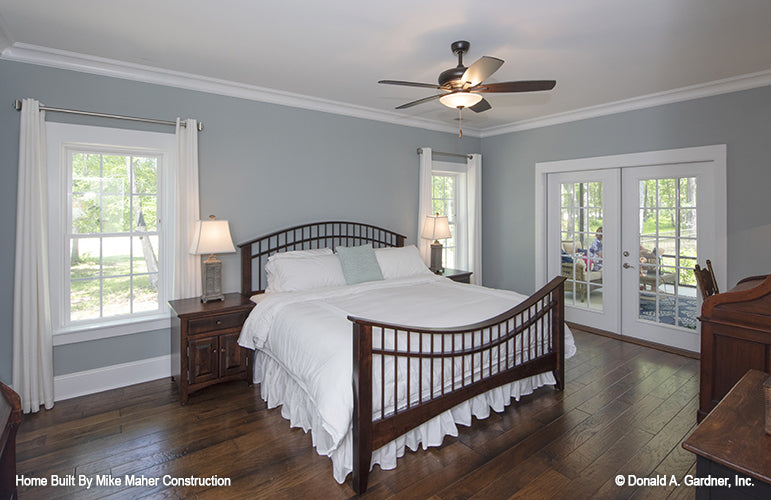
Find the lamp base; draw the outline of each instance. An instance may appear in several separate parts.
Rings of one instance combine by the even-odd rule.
[[[437,273],[441,273],[444,269],[442,262],[442,258],[443,246],[438,240],[431,244],[431,251],[430,264],[429,268],[432,272]]]
[[[205,303],[211,301],[224,300],[224,295],[222,291],[221,276],[222,278],[222,262],[212,254],[207,260],[202,262],[201,274],[202,276],[202,291],[201,302]]]

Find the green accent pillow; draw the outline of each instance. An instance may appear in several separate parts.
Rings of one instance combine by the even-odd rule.
[[[383,276],[373,249],[370,243],[356,247],[338,247],[337,252],[346,282],[350,285],[369,281],[384,280]]]

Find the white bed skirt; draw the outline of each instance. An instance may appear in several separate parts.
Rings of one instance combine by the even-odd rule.
[[[291,427],[298,427],[311,434],[313,445],[319,454],[330,457],[333,464],[333,474],[336,481],[342,484],[352,470],[353,460],[353,433],[350,427],[342,440],[337,445],[327,429],[312,400],[301,384],[286,371],[280,363],[263,351],[256,350],[254,358],[254,383],[260,383],[261,396],[269,408],[281,407],[281,415],[289,420]],[[528,395],[541,386],[556,384],[551,371],[500,386],[464,402],[443,413],[401,436],[373,452],[371,468],[377,463],[385,471],[396,467],[397,459],[404,455],[406,446],[415,452],[420,445],[425,449],[442,445],[444,436],[458,436],[457,424],[471,426],[472,416],[485,420],[490,414],[490,409],[501,413],[513,398],[518,401],[521,396]]]

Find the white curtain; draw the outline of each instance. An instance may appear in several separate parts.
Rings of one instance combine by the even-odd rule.
[[[468,258],[470,269],[473,273],[471,277],[471,283],[481,285],[482,283],[482,239],[481,235],[482,229],[482,196],[481,189],[482,185],[481,168],[481,154],[471,154],[467,162],[467,176],[466,183],[467,193],[466,197],[467,201],[467,226]]]
[[[430,265],[430,246],[432,242],[421,237],[425,223],[426,216],[433,214],[432,205],[432,148],[421,147],[419,174],[419,201],[418,214],[417,237],[416,242],[424,261],[426,265]]]
[[[45,126],[45,113],[40,111],[38,101],[24,98],[21,112],[20,125],[15,258],[13,324],[13,388],[21,397],[23,413],[37,412],[42,404],[49,410],[54,404],[52,337],[49,289],[48,258],[47,188]]]
[[[190,246],[196,221],[200,220],[199,197],[198,140],[197,122],[193,119],[188,119],[183,123],[178,117],[176,128],[177,151],[176,164],[174,171],[175,197],[176,201],[174,219],[175,232],[174,243],[174,271],[172,295],[174,299],[200,296],[202,292],[200,257],[189,253]]]

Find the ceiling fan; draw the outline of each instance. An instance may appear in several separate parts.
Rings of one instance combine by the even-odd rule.
[[[454,68],[447,69],[439,75],[437,84],[391,80],[381,80],[377,83],[385,84],[436,89],[444,92],[397,106],[395,109],[404,109],[437,99],[447,107],[462,109],[467,108],[478,113],[491,109],[490,103],[479,94],[486,93],[513,93],[552,90],[556,84],[556,80],[545,80],[515,81],[485,84],[483,82],[501,67],[504,61],[495,57],[483,56],[467,68],[463,64],[463,56],[470,49],[470,42],[461,40],[451,44],[451,50],[458,58],[458,65]]]

